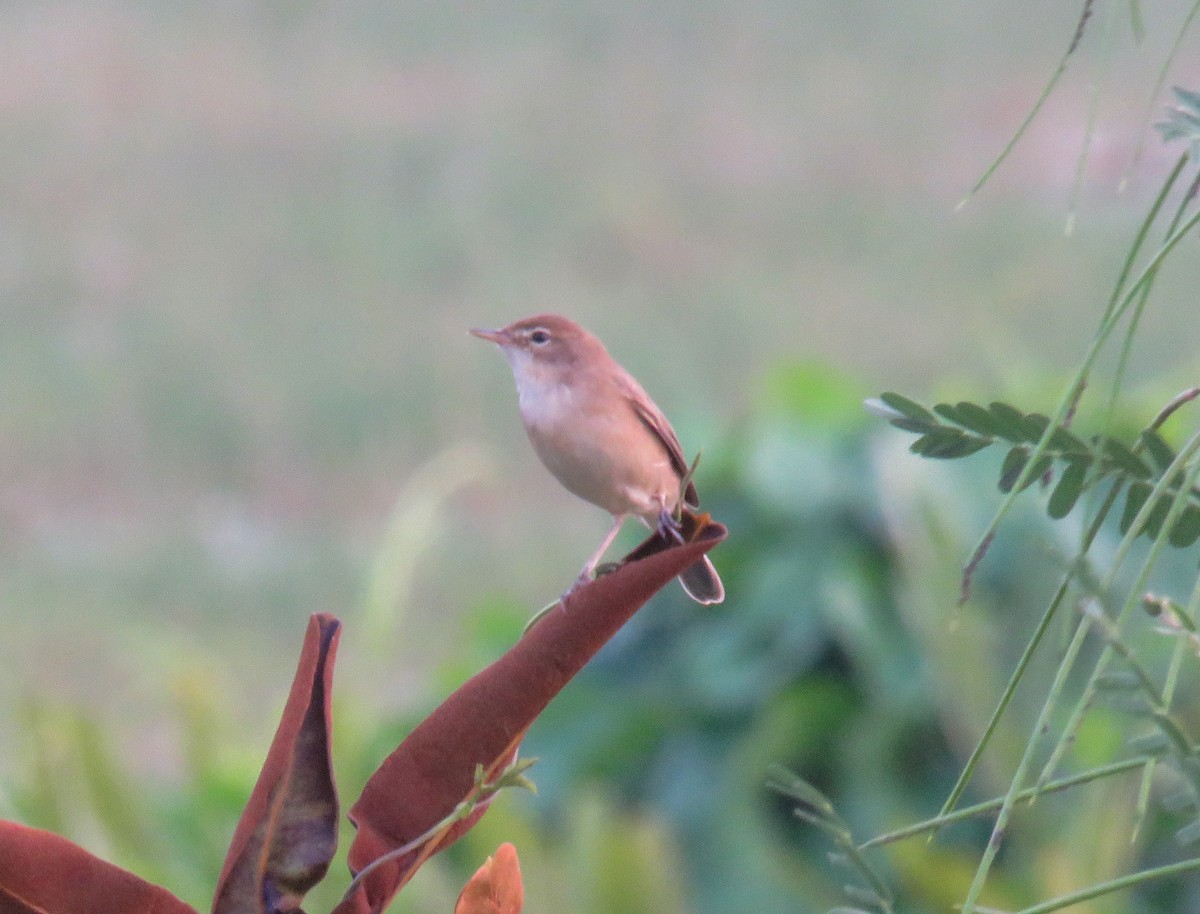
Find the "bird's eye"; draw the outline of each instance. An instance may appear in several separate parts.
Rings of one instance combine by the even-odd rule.
[[[550,334],[544,330],[538,329],[532,332],[529,337],[530,341],[536,345],[544,345],[550,341]]]

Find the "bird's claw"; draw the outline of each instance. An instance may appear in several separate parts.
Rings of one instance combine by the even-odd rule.
[[[668,541],[672,540],[681,544],[685,542],[682,530],[681,522],[671,512],[664,508],[660,511],[657,528],[659,533]]]

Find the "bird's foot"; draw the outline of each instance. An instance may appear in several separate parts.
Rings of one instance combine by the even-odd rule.
[[[619,569],[622,563],[618,562],[604,562],[593,567],[585,567],[566,591],[562,594],[557,603],[540,612],[534,621],[555,605],[561,604],[565,610],[567,600],[581,588],[594,580],[612,573]]]
[[[664,539],[682,544],[685,540],[683,534],[681,521],[664,507],[659,513],[657,529]]]
[[[558,602],[565,610],[567,606],[567,601],[580,589],[592,581],[592,573],[593,569],[585,567],[579,574],[566,591],[559,598]]]

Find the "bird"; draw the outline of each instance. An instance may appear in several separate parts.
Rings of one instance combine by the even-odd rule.
[[[649,528],[680,541],[678,513],[694,515],[700,503],[681,444],[669,421],[635,378],[613,358],[598,338],[567,317],[546,313],[523,318],[500,329],[470,329],[472,335],[496,343],[508,359],[517,389],[519,411],[529,440],[544,466],[569,492],[607,511],[613,518],[612,527],[583,568],[571,590],[592,579],[599,562],[629,516],[636,517]],[[725,587],[706,555],[678,575],[685,592],[700,604],[723,602]]]

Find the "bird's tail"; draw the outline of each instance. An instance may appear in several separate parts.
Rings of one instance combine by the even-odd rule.
[[[723,584],[710,560],[705,556],[682,572],[678,579],[686,593],[695,601],[702,604],[712,604],[721,603],[725,596]]]

